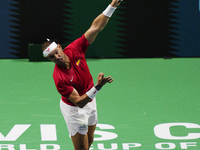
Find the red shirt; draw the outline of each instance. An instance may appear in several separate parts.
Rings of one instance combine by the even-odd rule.
[[[89,42],[85,37],[83,34],[83,36],[79,38],[66,47],[63,51],[69,58],[70,60],[71,67],[70,69],[66,69],[59,67],[56,63],[55,65],[53,75],[54,80],[56,87],[58,91],[62,96],[62,101],[69,105],[74,106],[75,106],[68,98],[72,92],[74,88],[77,90],[80,96],[84,94],[90,89],[94,86],[93,79],[90,73],[88,66],[86,62],[85,55],[87,49],[89,45]]]

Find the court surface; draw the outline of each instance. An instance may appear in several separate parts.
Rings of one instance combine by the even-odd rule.
[[[97,96],[97,103],[99,124],[95,132],[95,140],[91,149],[98,150],[136,150],[179,149],[200,150],[200,67],[200,58],[180,58],[178,59],[87,59],[95,84],[98,73],[103,72],[106,76],[110,75],[114,78],[114,82],[103,87]],[[66,125],[60,111],[59,106],[60,96],[56,90],[52,76],[54,65],[52,62],[30,62],[26,59],[14,60],[6,59],[0,61],[0,123],[0,150],[73,150],[73,146],[69,137]]]

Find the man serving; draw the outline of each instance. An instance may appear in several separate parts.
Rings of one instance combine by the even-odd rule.
[[[112,76],[104,77],[104,73],[99,73],[96,84],[95,86],[86,61],[85,56],[88,46],[92,44],[100,31],[102,31],[105,26],[121,1],[117,0],[112,0],[111,4],[94,20],[90,28],[80,37],[63,49],[60,44],[57,44],[53,41],[48,41],[43,44],[42,48],[44,57],[46,57],[55,63],[55,67],[54,69],[53,76],[56,87],[58,91],[62,97],[60,101],[60,108],[67,125],[68,130],[72,140],[75,150],[89,150],[89,148],[93,142],[94,137],[94,133],[96,126],[97,122],[97,118],[96,101],[95,96],[106,83],[110,83],[114,80],[110,77]]]

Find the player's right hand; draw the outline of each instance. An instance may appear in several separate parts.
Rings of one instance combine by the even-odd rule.
[[[116,7],[120,5],[121,1],[124,1],[122,0],[112,0],[111,4],[109,4],[113,7]]]

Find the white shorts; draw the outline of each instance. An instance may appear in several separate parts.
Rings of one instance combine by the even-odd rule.
[[[67,126],[70,136],[74,136],[77,132],[83,135],[86,135],[88,131],[88,126],[92,126],[96,124],[97,124],[98,121],[97,116],[96,101],[95,97],[92,102],[90,102],[82,108],[80,108],[77,106],[71,106],[67,104],[65,104],[61,99],[60,102],[60,106],[61,112],[66,122]]]

